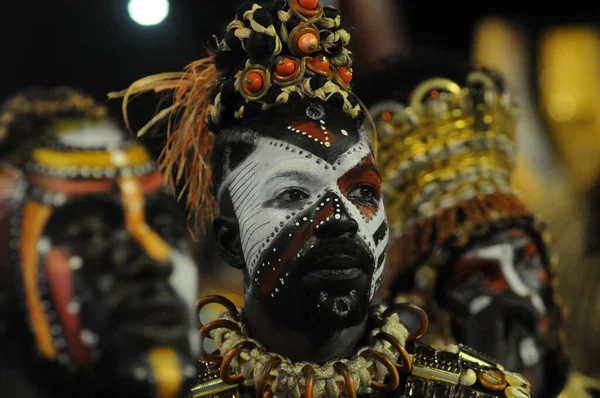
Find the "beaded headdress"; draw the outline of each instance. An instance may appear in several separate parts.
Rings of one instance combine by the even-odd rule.
[[[449,79],[435,78],[424,81],[413,90],[407,107],[395,102],[382,103],[372,109],[379,132],[379,163],[384,182],[383,189],[391,231],[400,241],[390,253],[389,262],[403,270],[426,261],[432,265],[445,263],[453,248],[466,246],[473,238],[487,235],[490,231],[512,226],[532,230],[533,236],[543,247],[547,238],[541,222],[536,220],[511,186],[510,179],[516,160],[515,125],[515,107],[510,97],[493,74],[483,71],[476,71],[469,74],[464,88]]]
[[[333,104],[353,119],[361,120],[364,114],[359,101],[351,92],[352,70],[352,56],[348,48],[350,34],[340,27],[340,17],[334,8],[322,7],[318,0],[260,0],[240,2],[235,19],[227,25],[224,36],[217,40],[217,49],[208,57],[191,63],[181,73],[167,73],[143,78],[121,92],[108,94],[112,98],[123,97],[123,112],[127,123],[127,103],[133,95],[150,91],[159,92],[169,90],[174,92],[173,104],[161,111],[137,133],[142,135],[162,121],[169,121],[167,140],[158,162],[174,187],[179,181],[184,183],[179,196],[186,194],[186,202],[192,213],[201,210],[204,217],[214,209],[214,201],[211,192],[211,171],[209,161],[214,135],[273,107],[304,98],[314,98]]]
[[[10,289],[0,285],[0,293],[19,291],[29,314],[32,334],[39,352],[45,359],[54,360],[67,366],[70,356],[79,363],[88,363],[91,353],[83,338],[73,340],[65,346],[65,332],[59,325],[65,320],[56,318],[57,311],[49,289],[45,288],[48,277],[39,271],[41,256],[44,231],[55,211],[74,199],[96,192],[120,192],[128,228],[147,242],[148,253],[164,256],[166,246],[145,223],[144,208],[140,204],[141,180],[149,187],[162,187],[163,179],[148,151],[132,137],[111,124],[107,108],[86,94],[68,87],[58,87],[50,89],[27,89],[1,104],[0,116],[0,255],[8,261],[0,274],[2,281],[9,281]],[[71,294],[71,278],[64,277],[70,282],[61,284],[69,298]],[[73,313],[69,321],[79,329],[78,313]],[[15,276],[20,282],[15,285]]]

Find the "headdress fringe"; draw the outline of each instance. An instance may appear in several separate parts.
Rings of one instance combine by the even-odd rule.
[[[167,121],[167,138],[158,160],[159,166],[165,174],[169,186],[178,193],[178,200],[184,199],[191,216],[200,224],[211,219],[217,211],[212,186],[210,159],[213,143],[213,133],[208,130],[207,119],[212,107],[212,94],[218,83],[218,73],[214,63],[214,54],[186,65],[185,72],[164,73],[149,76],[136,81],[123,91],[108,94],[108,98],[123,98],[122,111],[126,126],[131,128],[127,109],[129,104],[137,95],[153,91],[158,93],[170,90],[173,94],[173,104],[159,112],[144,126],[136,133],[139,138],[161,122]]]

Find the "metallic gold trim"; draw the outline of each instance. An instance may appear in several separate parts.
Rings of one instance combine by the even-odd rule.
[[[64,152],[57,150],[46,148],[37,149],[33,151],[32,157],[35,162],[43,166],[50,167],[79,167],[83,166],[94,167],[111,167],[120,168],[141,165],[151,161],[149,154],[144,147],[138,145],[127,149],[121,150],[79,151],[72,151]]]
[[[422,111],[423,103],[422,105],[423,97],[435,90],[444,90],[456,95],[457,95],[462,91],[461,87],[450,79],[442,78],[434,78],[424,82],[415,88],[411,97],[410,104],[410,108],[417,112]]]
[[[455,373],[434,368],[420,364],[415,363],[412,370],[411,375],[414,377],[440,382],[455,384],[459,383],[460,374]]]
[[[216,379],[198,385],[194,387],[191,391],[191,397],[196,398],[213,397],[218,395],[223,392],[237,389],[237,385],[231,385],[224,383],[221,379]]]

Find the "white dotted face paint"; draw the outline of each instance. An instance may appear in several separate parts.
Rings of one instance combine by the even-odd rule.
[[[527,337],[522,340],[519,344],[519,354],[522,361],[525,366],[530,367],[536,365],[540,360],[540,354],[533,338]]]
[[[185,302],[190,319],[190,329],[189,334],[190,346],[193,352],[199,352],[199,339],[196,327],[197,323],[194,308],[195,303],[198,297],[198,276],[196,266],[189,254],[180,252],[180,251],[171,247],[171,260],[173,267],[173,271],[170,277],[169,281],[172,287]]]
[[[331,164],[299,148],[287,143],[259,137],[257,148],[235,171],[236,175],[231,181],[229,192],[240,227],[241,242],[249,273],[253,275],[263,263],[262,258],[265,252],[273,251],[272,244],[280,239],[280,233],[288,224],[299,228],[311,221],[307,216],[297,217],[308,207],[316,205],[317,211],[333,203],[334,214],[320,221],[318,227],[331,220],[340,220],[342,207],[349,212],[350,217],[358,223],[358,233],[371,250],[375,269],[369,297],[374,294],[378,280],[383,270],[383,260],[387,239],[387,227],[385,213],[380,198],[376,198],[377,204],[374,211],[365,212],[363,207],[348,198],[348,191],[359,195],[360,186],[340,186],[340,182],[344,175],[361,163],[364,158],[371,154],[367,142],[362,141],[341,156],[338,162]],[[322,201],[321,197],[327,192],[336,193],[336,200]],[[294,233],[287,233],[288,238]]]

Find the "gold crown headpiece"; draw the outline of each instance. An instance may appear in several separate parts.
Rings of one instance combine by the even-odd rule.
[[[515,124],[515,108],[511,98],[490,75],[481,70],[468,75],[465,87],[445,78],[433,78],[422,83],[414,89],[407,107],[394,102],[382,103],[372,109],[379,135],[379,167],[384,180],[383,188],[387,211],[393,235],[402,240],[401,264],[413,264],[453,237],[465,245],[473,234],[485,234],[494,223],[499,224],[512,220],[528,218],[530,212],[516,195],[510,184],[510,177],[516,161]]]
[[[413,91],[408,107],[390,103],[378,105],[373,111],[379,134],[379,164],[383,177],[388,212],[394,224],[404,224],[415,218],[432,216],[436,208],[452,207],[459,201],[472,199],[479,193],[489,194],[496,191],[511,192],[509,179],[516,157],[514,109],[510,97],[500,91],[495,82],[483,72],[474,72],[468,76],[468,87],[462,87],[448,79],[436,78],[423,82]]]

